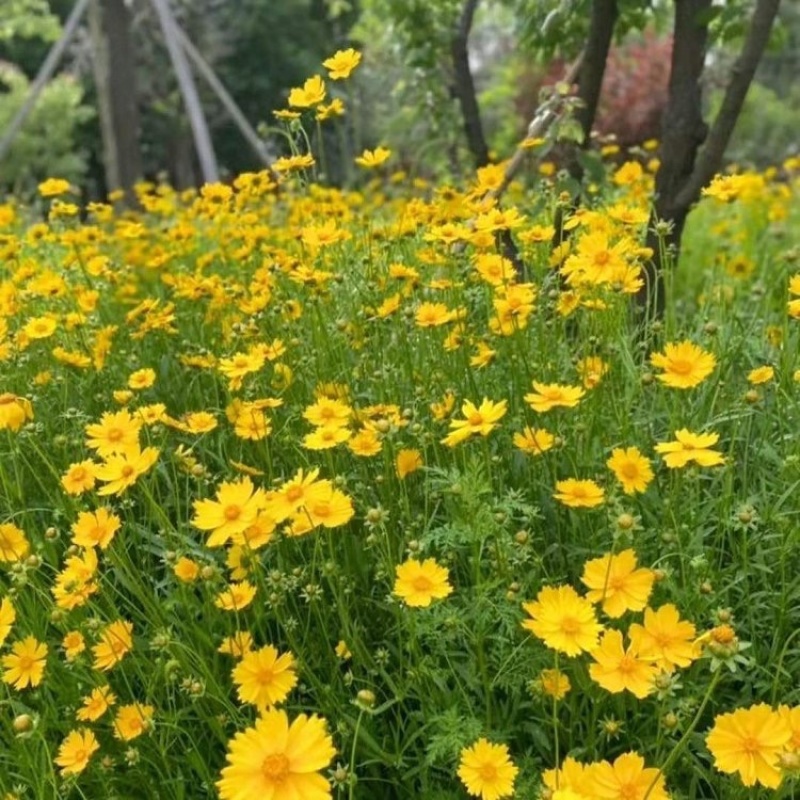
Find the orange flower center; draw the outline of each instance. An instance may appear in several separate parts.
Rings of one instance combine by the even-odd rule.
[[[84,480],[87,476],[87,470],[83,467],[79,467],[74,469],[71,476],[74,481],[80,481]]]
[[[749,755],[758,754],[761,750],[761,744],[757,738],[752,736],[748,736],[743,739],[741,743],[742,750]]]
[[[16,396],[10,393],[4,393],[0,395],[0,405],[8,405],[12,404],[17,400]]]
[[[468,421],[471,426],[479,426],[485,423],[484,422],[482,415],[476,411],[469,416]]]
[[[274,682],[275,678],[275,674],[273,670],[267,667],[263,667],[258,671],[257,676],[257,682],[264,686],[268,685]]]
[[[612,576],[608,582],[608,590],[619,591],[624,587],[625,582],[625,578],[622,576]]]
[[[18,670],[23,673],[31,671],[34,666],[35,662],[33,658],[26,655],[24,655],[19,657],[18,664]]]
[[[304,493],[302,488],[298,486],[290,486],[286,491],[285,495],[286,499],[290,502],[295,502],[301,499]]]
[[[85,749],[79,749],[74,752],[73,759],[75,762],[80,763],[89,759],[89,755]]]
[[[311,509],[311,512],[313,516],[321,518],[326,518],[332,515],[332,510],[330,504],[326,502],[320,502],[315,504]]]
[[[415,590],[422,593],[427,592],[433,587],[433,583],[431,581],[426,575],[420,575],[415,577],[413,581],[413,585]]]
[[[693,369],[693,363],[684,359],[674,359],[670,362],[669,369],[670,372],[680,375],[687,375],[691,373]]]
[[[620,800],[638,800],[641,796],[641,787],[636,784],[626,784],[619,787],[619,792],[618,796]]]
[[[124,465],[121,470],[121,477],[128,478],[135,473],[135,468],[130,465]]]
[[[497,773],[497,768],[492,763],[484,763],[479,769],[479,773],[482,780],[487,783],[492,783],[496,781],[498,776]]]
[[[579,621],[572,617],[564,617],[561,624],[561,628],[564,633],[568,635],[573,635],[577,633],[580,627]]]
[[[632,673],[636,667],[636,660],[631,654],[624,654],[620,660],[618,666],[618,670],[623,673]]]
[[[232,522],[238,519],[241,515],[242,511],[240,506],[231,504],[225,507],[224,512],[224,516],[226,520]]]
[[[106,437],[108,441],[113,442],[118,442],[122,440],[124,436],[124,432],[118,428],[112,428],[108,430]]]
[[[626,478],[630,480],[635,479],[638,475],[638,469],[635,463],[631,462],[628,462],[621,467],[621,474]]]
[[[289,774],[290,770],[290,764],[288,758],[283,754],[274,754],[265,757],[261,764],[261,771],[263,776],[267,779],[274,782],[279,783],[283,782]]]
[[[599,266],[603,266],[610,262],[610,254],[606,251],[602,251],[594,254],[594,261],[595,265]]]

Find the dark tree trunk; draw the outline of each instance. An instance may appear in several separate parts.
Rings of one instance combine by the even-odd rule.
[[[131,34],[130,14],[124,0],[95,0],[90,9],[90,25],[93,44],[94,68],[99,104],[107,189],[112,190],[123,189],[127,203],[134,202],[133,186],[142,176],[134,55]]]
[[[766,47],[780,0],[758,0],[741,54],[735,65],[719,112],[710,131],[702,116],[701,82],[707,47],[710,0],[675,0],[674,40],[668,102],[663,118],[660,155],[661,163],[656,178],[654,211],[650,221],[647,243],[655,253],[645,266],[645,283],[636,297],[640,310],[652,317],[663,316],[666,300],[664,288],[663,271],[667,263],[675,264],[679,256],[682,233],[691,207],[699,199],[701,190],[721,167],[723,156],[757,66]]]
[[[582,103],[575,116],[581,127],[584,136],[582,148],[588,147],[591,133],[598,108],[607,60],[618,15],[617,0],[593,0],[589,32],[578,78],[578,89],[577,96]],[[578,180],[582,179],[582,169],[578,160],[576,151],[569,164],[569,173]]]
[[[456,31],[451,42],[451,52],[454,70],[453,81],[453,91],[460,105],[467,142],[477,168],[485,166],[489,161],[488,147],[485,138],[472,74],[469,63],[468,41],[475,13],[479,0],[466,0]]]

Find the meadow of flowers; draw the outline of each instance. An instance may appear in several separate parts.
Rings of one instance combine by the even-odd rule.
[[[592,203],[570,212],[545,162],[535,186],[513,185],[501,204],[491,199],[505,165],[488,166],[458,185],[430,184],[394,170],[389,150],[366,152],[358,162],[374,178],[357,192],[314,183],[315,154],[302,147],[267,171],[180,194],[161,184],[139,186],[140,212],[122,212],[110,204],[73,205],[68,184],[55,178],[42,184],[40,208],[0,207],[0,798],[201,798],[285,800],[372,798],[603,800],[793,797],[800,768],[800,504],[800,358],[799,161],[762,174],[742,172],[717,178],[691,219],[680,268],[670,271],[668,315],[645,322],[630,313],[640,283],[654,166],[652,151],[610,160]],[[328,72],[294,91],[284,116],[291,131],[345,110],[329,80],[348,77],[357,54],[339,54]],[[497,251],[497,236],[510,230],[526,265],[522,275]],[[565,244],[552,249],[557,208],[564,209]]]

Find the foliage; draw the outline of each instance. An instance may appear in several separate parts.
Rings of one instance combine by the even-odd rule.
[[[30,196],[35,190],[36,184],[52,174],[58,174],[78,184],[86,172],[88,155],[83,149],[78,135],[80,126],[93,117],[93,110],[83,103],[83,93],[80,84],[69,76],[59,76],[47,85],[3,162],[0,174],[5,190],[15,190],[21,197]],[[0,94],[0,130],[4,130],[27,97],[30,86],[23,74],[9,64],[0,64],[0,82],[7,90]]]
[[[60,31],[60,25],[57,17],[52,14],[47,0],[4,0],[0,22],[0,42],[6,42],[18,38],[30,39],[34,38],[52,41],[58,38]]]
[[[798,231],[799,161],[787,162],[785,183],[754,172],[718,178],[689,226],[684,263],[669,274],[675,303],[664,320],[638,330],[629,319],[629,299],[641,278],[653,177],[650,164],[606,162],[587,207],[565,214],[570,252],[550,249],[563,185],[545,174],[529,189],[513,185],[502,208],[485,200],[503,167],[489,167],[457,184],[431,185],[402,175],[388,150],[359,159],[373,179],[358,191],[342,191],[313,181],[322,153],[306,150],[320,107],[335,91],[327,80],[310,106],[304,94],[286,128],[295,153],[275,163],[279,184],[265,171],[190,192],[152,183],[139,186],[140,212],[117,213],[109,204],[73,205],[69,181],[43,182],[32,223],[15,202],[0,206],[0,510],[0,791],[19,797],[212,797],[225,765],[269,706],[325,717],[338,754],[319,769],[340,798],[463,798],[458,760],[480,737],[509,747],[519,796],[534,796],[567,755],[602,771],[631,750],[664,774],[674,796],[740,800],[755,794],[727,775],[706,734],[741,704],[798,705],[800,582],[796,496],[800,475],[796,435],[800,406]],[[669,603],[689,625],[681,665],[656,655],[633,636],[654,610]],[[591,641],[602,628],[611,644],[624,631],[647,678],[633,693],[597,671],[602,654]],[[553,592],[590,617],[587,652],[573,653],[538,624]],[[79,727],[92,730],[100,747],[71,777],[64,769],[64,742]],[[28,636],[48,649],[29,687],[15,677]],[[91,690],[108,685],[118,699],[99,719],[75,720]],[[283,780],[285,764],[271,751],[249,757],[258,784]],[[276,663],[251,666],[275,648],[290,679],[271,701],[248,690],[276,680]],[[520,276],[495,251],[495,235],[505,229],[518,241],[526,271]],[[612,558],[639,563],[633,588],[611,568]],[[402,568],[412,561],[433,576],[403,587]],[[762,707],[788,749],[788,724]],[[556,633],[568,639],[579,620],[568,613]],[[761,777],[780,779],[776,750]],[[129,715],[137,705],[148,712],[131,728]]]

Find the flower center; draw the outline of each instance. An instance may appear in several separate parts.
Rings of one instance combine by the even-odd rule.
[[[312,515],[316,517],[323,518],[328,518],[331,514],[331,508],[329,503],[325,502],[319,502],[314,505],[310,510]]]
[[[497,778],[497,769],[493,764],[485,763],[479,769],[479,773],[482,780],[487,783],[495,782]]]
[[[121,476],[124,478],[128,478],[135,473],[134,467],[130,465],[124,465],[121,470]]]
[[[414,589],[418,592],[427,592],[431,589],[433,584],[427,576],[421,575],[414,578],[413,583]]]
[[[235,521],[240,517],[242,512],[240,507],[237,505],[227,505],[224,510],[224,515],[225,519],[231,522]]]
[[[641,795],[640,788],[637,784],[626,784],[619,787],[619,796],[620,800],[639,800]]]
[[[275,678],[275,674],[273,670],[269,668],[265,667],[258,671],[257,676],[257,682],[264,686],[268,685],[274,682]]]
[[[474,412],[469,416],[468,421],[471,426],[481,426],[484,422],[482,415],[478,412]]]
[[[283,754],[273,754],[265,757],[261,765],[261,771],[263,776],[269,780],[278,783],[282,783],[289,774],[289,768],[290,766],[288,758]]]
[[[630,673],[634,671],[636,667],[636,659],[629,654],[625,654],[620,660],[618,666],[619,671],[623,673]]]
[[[689,360],[677,359],[671,362],[669,369],[670,371],[679,375],[687,375],[691,373],[693,369],[693,364]]]
[[[124,436],[124,432],[118,428],[110,428],[107,433],[107,437],[108,441],[113,442],[118,442],[122,440]]]
[[[621,469],[621,473],[627,478],[631,480],[636,478],[638,474],[638,470],[637,466],[633,463],[625,463]]]
[[[74,752],[73,758],[75,762],[80,763],[84,761],[88,760],[89,755],[85,749],[79,749]]]
[[[28,672],[33,668],[34,664],[34,660],[32,657],[24,655],[19,658],[18,665],[18,670],[21,672]]]
[[[574,618],[570,617],[564,617],[562,621],[561,626],[563,632],[568,635],[572,635],[578,632],[580,626],[578,621]]]
[[[291,502],[295,502],[301,499],[304,493],[302,488],[298,486],[293,486],[288,488],[286,492],[286,499]]]
[[[602,251],[595,254],[594,259],[595,265],[599,266],[603,266],[610,262],[610,254],[606,251]]]

